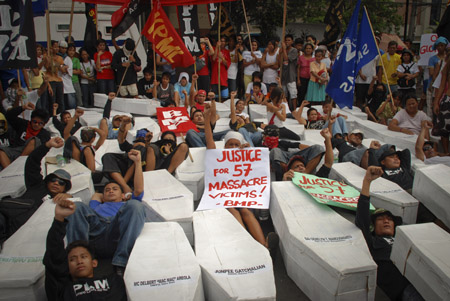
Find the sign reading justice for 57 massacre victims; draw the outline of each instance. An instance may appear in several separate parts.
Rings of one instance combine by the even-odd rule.
[[[267,148],[246,148],[242,149],[228,149],[206,150],[205,161],[205,189],[200,203],[197,210],[203,210],[228,207],[239,207],[265,209],[269,208],[270,196],[270,179],[269,152]]]

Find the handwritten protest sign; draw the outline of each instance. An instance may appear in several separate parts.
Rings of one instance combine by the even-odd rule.
[[[200,203],[197,210],[203,210],[227,207],[239,207],[265,209],[269,208],[270,196],[270,181],[269,150],[266,148],[247,148],[243,149],[231,149],[207,150],[205,157],[205,189]]]
[[[432,49],[433,44],[434,44],[438,37],[438,35],[434,33],[432,34],[424,34],[421,36],[420,51],[420,58],[418,62],[419,67],[420,66],[428,66],[428,63],[431,56],[436,55],[437,51]]]
[[[320,203],[352,210],[356,211],[356,209],[360,194],[358,190],[344,183],[334,180],[319,177],[312,175],[296,172],[294,178],[292,179],[293,183],[305,191],[313,197],[313,199]],[[370,203],[370,210],[372,211],[376,209]]]

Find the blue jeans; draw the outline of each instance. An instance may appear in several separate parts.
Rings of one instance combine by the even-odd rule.
[[[116,92],[114,91],[115,87],[114,80],[112,79],[98,79],[97,82],[97,89],[98,93],[104,94],[108,95],[111,92]]]
[[[340,116],[338,118],[337,116],[335,123],[333,124],[332,131],[332,135],[334,138],[336,134],[339,134],[343,136],[344,134],[348,134],[348,131],[345,118],[344,118]],[[328,121],[327,121],[324,126],[323,128],[327,128],[328,126]]]
[[[358,166],[362,165],[361,164],[361,160],[364,154],[368,149],[367,148],[363,148],[361,149],[357,149],[349,152],[342,157],[342,162],[351,162]],[[385,151],[389,150],[393,145],[389,144],[383,144],[379,149],[375,151],[375,157],[377,161]]]
[[[253,132],[248,132],[246,128],[240,127],[242,128],[239,128],[238,132],[242,134],[245,140],[249,143],[251,147],[260,146],[261,146],[262,140],[262,134],[261,132],[257,132],[251,133]]]
[[[141,231],[144,225],[146,216],[144,206],[140,201],[133,199],[126,202],[113,217],[103,217],[99,215],[87,205],[81,202],[76,202],[76,209],[74,213],[67,218],[69,222],[67,226],[67,238],[69,243],[78,240],[88,241],[94,248],[99,255],[108,256],[113,252],[112,265],[125,267],[135,242]]]
[[[76,93],[67,93],[69,94],[64,94],[64,98],[65,110],[74,109],[77,107]]]
[[[206,147],[206,143],[205,134],[204,132],[197,132],[194,130],[190,129],[186,134],[186,141],[190,147]],[[223,136],[229,131],[220,131],[222,132],[213,133],[213,137],[214,141],[222,140]]]

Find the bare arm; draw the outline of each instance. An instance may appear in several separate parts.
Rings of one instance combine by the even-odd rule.
[[[216,149],[216,146],[214,141],[213,136],[211,125],[211,113],[210,109],[205,107],[204,117],[205,119],[205,128],[204,128],[206,144],[207,149]]]
[[[399,124],[398,120],[394,118],[395,119],[392,119],[388,126],[388,129],[394,131],[401,132],[409,135],[413,135],[414,133],[411,131],[405,128],[401,128],[398,124]]]
[[[128,153],[128,157],[134,162],[134,195],[138,196],[139,195],[144,191],[144,186],[143,173],[141,161],[141,153],[137,150],[133,149]]]
[[[235,104],[234,100],[237,93],[235,92],[237,91],[234,91],[230,93],[230,116],[231,122],[233,125],[236,121],[237,120],[236,115],[235,108]]]
[[[324,137],[325,141],[324,140],[325,146],[325,154],[324,165],[330,169],[334,161],[334,156],[333,149],[332,145],[331,140],[332,135],[330,130],[328,129],[330,128],[326,128],[320,131],[321,135]]]

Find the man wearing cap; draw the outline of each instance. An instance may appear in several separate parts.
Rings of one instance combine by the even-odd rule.
[[[379,208],[371,216],[369,211],[370,205],[370,183],[383,175],[383,170],[379,167],[373,166],[369,166],[363,181],[361,193],[357,207],[355,223],[361,230],[374,260],[378,266],[377,277],[377,284],[391,300],[423,300],[417,291],[399,271],[390,259],[391,252],[395,237],[395,228],[403,223],[401,217],[395,216],[389,211]]]
[[[334,160],[333,151],[331,140],[332,140],[332,135],[328,128],[324,128],[326,129],[321,130],[320,134],[324,137],[325,141],[324,140],[325,146],[325,161],[321,168],[314,174],[319,177],[328,178]],[[283,181],[291,180],[295,176],[294,172],[305,173],[306,169],[306,161],[304,157],[300,155],[294,155],[289,161],[287,165],[287,170],[283,176]]]
[[[378,73],[378,79],[382,79],[382,83],[385,85],[389,84],[392,92],[397,91],[398,86],[397,85],[397,68],[401,63],[401,59],[400,55],[396,53],[397,47],[398,45],[396,41],[393,40],[388,43],[388,52],[382,55],[381,57],[382,63],[378,62],[381,67],[383,63],[388,79],[384,76],[383,67],[379,68]]]
[[[123,48],[119,50],[114,53],[111,66],[114,71],[115,69],[116,75],[117,83],[121,84],[122,78],[123,81],[121,86],[119,92],[122,97],[126,97],[129,96],[134,97],[138,95],[137,82],[137,74],[141,69],[141,61],[136,52],[132,53],[135,48],[135,43],[132,39],[128,38],[125,42]]]
[[[59,77],[62,78],[64,94],[64,110],[73,109],[77,107],[76,98],[76,93],[72,82],[73,68],[73,64],[72,60],[67,53],[68,45],[66,41],[63,40],[59,42],[59,50],[58,55],[62,57],[64,61],[64,65],[59,72]]]
[[[416,141],[415,150],[415,157],[427,164],[444,164],[450,167],[450,154],[442,154],[435,151],[434,147],[434,143],[431,141],[426,141],[425,138],[426,133],[432,128],[432,123],[429,121],[423,121],[421,125],[422,129]]]
[[[25,174],[24,172],[26,191],[21,197],[14,200],[15,204],[24,204],[25,208],[21,214],[17,215],[17,210],[14,216],[9,216],[9,212],[11,200],[5,199],[0,202],[0,212],[9,219],[8,228],[8,236],[12,235],[15,231],[27,221],[39,207],[42,203],[45,196],[50,195],[55,201],[72,197],[72,196],[65,193],[71,189],[71,177],[69,173],[63,169],[59,169],[43,178],[41,174],[41,161],[52,147],[59,148],[64,145],[64,140],[58,137],[54,137],[34,150],[28,157],[25,166]]]

